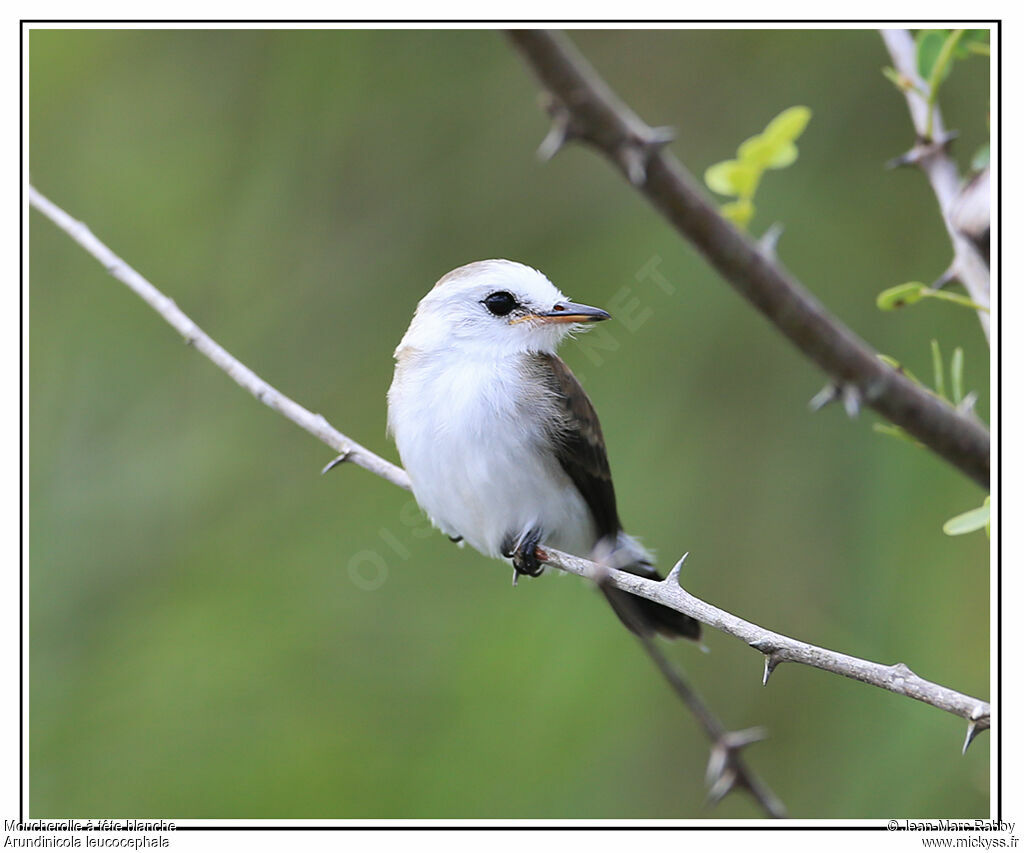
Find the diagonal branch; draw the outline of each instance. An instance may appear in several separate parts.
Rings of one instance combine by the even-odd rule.
[[[548,565],[671,607],[750,645],[766,656],[764,682],[780,662],[800,663],[867,683],[926,703],[965,719],[969,723],[967,743],[990,725],[990,704],[918,677],[902,663],[886,666],[808,644],[760,627],[716,607],[688,593],[679,584],[682,559],[663,582],[654,581],[543,547]],[[30,187],[29,202],[83,247],[113,275],[139,295],[190,343],[252,395],[341,453],[341,461],[349,461],[407,490],[411,486],[405,471],[373,453],[331,427],[321,415],[315,415],[278,392],[211,339],[168,298],[95,237],[87,227]]]
[[[982,424],[960,413],[879,360],[875,352],[828,311],[772,256],[718,213],[680,162],[663,148],[670,135],[662,128],[651,128],[613,93],[564,35],[548,30],[509,31],[509,36],[550,94],[555,127],[545,144],[545,154],[553,153],[564,141],[581,140],[598,149],[620,168],[633,185],[689,240],[742,296],[752,303],[783,334],[853,399],[861,401],[904,429],[985,488],[990,484],[989,433]]]
[[[912,150],[898,159],[901,164],[916,164],[925,174],[933,190],[953,248],[954,258],[944,278],[948,280],[955,278],[961,282],[974,302],[987,308],[990,303],[990,273],[988,265],[970,240],[955,226],[952,215],[960,190],[960,178],[955,162],[947,153],[947,144],[954,136],[945,132],[937,103],[929,105],[929,84],[921,78],[916,67],[916,51],[913,39],[906,29],[880,31],[897,73],[914,87],[903,90],[918,141]],[[989,313],[978,310],[978,317],[987,338],[989,334]]]

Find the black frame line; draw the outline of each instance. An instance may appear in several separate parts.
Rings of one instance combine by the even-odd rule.
[[[125,18],[19,18],[18,61],[18,277],[23,286],[18,289],[18,540],[18,822],[25,822],[25,511],[25,239],[29,218],[25,208],[25,41],[31,24],[136,24],[141,26],[161,24],[442,24],[479,24],[492,31],[506,24],[568,27],[584,24],[710,24],[733,25],[756,24],[947,24],[948,18],[889,18],[741,18],[730,20],[699,18],[586,18],[564,19],[511,18],[163,18],[136,20]],[[554,825],[409,825],[389,826],[367,825],[303,826],[217,825],[175,825],[175,833],[204,833],[222,831],[270,833],[336,833],[340,831],[472,831],[644,831],[687,831],[691,833],[715,833],[719,831],[774,831],[779,834],[806,831],[889,831],[886,826],[793,826],[759,823],[755,825],[704,826],[666,825]],[[993,724],[995,769],[995,820],[1002,822],[1002,651],[1002,501],[996,502],[995,569],[995,699],[997,726]],[[999,235],[994,263],[996,290],[1002,292],[1002,275],[1002,18],[956,18],[962,24],[982,24],[991,26],[999,52],[995,68],[995,101],[999,109],[997,165],[999,177],[994,193]],[[996,319],[995,375],[997,476],[997,493],[1002,493],[1002,300]]]

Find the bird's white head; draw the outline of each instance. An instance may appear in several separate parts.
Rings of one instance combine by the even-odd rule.
[[[565,336],[580,325],[609,318],[604,310],[571,302],[540,272],[528,266],[508,260],[485,260],[464,265],[446,274],[419,303],[414,317],[395,354],[400,357],[403,350],[421,353],[449,351],[502,357],[522,353],[554,352]]]

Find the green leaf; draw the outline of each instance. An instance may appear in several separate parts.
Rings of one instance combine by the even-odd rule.
[[[925,81],[929,80],[935,64],[949,35],[949,30],[920,30],[915,38],[916,44],[916,55],[918,72]]]
[[[933,366],[934,380],[934,389],[940,397],[945,398],[945,388],[943,364],[942,360],[941,351],[937,340],[931,339],[931,350]]]
[[[738,156],[740,161],[755,168],[763,168],[770,162],[779,145],[762,134],[758,134],[742,142],[737,151]]]
[[[973,509],[949,519],[943,525],[942,529],[945,534],[951,536],[963,535],[990,526],[990,499],[986,498],[985,503],[980,507]]]
[[[762,134],[750,138],[740,145],[738,155],[741,161],[758,170],[767,168],[778,169],[791,165],[797,158],[798,152],[796,146],[789,142],[782,140],[774,140]]]
[[[731,195],[749,198],[754,193],[761,173],[749,164],[734,160],[727,160],[713,165],[705,171],[705,182],[710,189],[722,195]]]
[[[955,304],[978,311],[989,313],[989,308],[974,302],[967,296],[942,290],[934,290],[920,282],[907,282],[881,292],[876,299],[876,305],[881,310],[892,310],[913,304],[925,298],[934,299]]]
[[[792,143],[803,133],[812,115],[812,111],[808,107],[802,106],[794,106],[785,110],[769,122],[763,134],[767,138],[773,142],[782,143]]]
[[[707,168],[704,177],[705,183],[712,191],[722,195],[736,195],[732,179],[734,168],[739,164],[734,160],[727,160],[715,164]]]
[[[876,305],[880,310],[889,311],[913,304],[923,298],[927,286],[920,282],[908,282],[888,289],[881,292],[876,299]]]
[[[977,149],[971,161],[971,169],[974,171],[980,171],[989,165],[990,157],[990,148],[989,143],[985,143]]]
[[[956,347],[952,356],[950,368],[951,389],[953,397],[952,401],[955,405],[959,405],[963,399],[963,373],[964,355],[962,347]]]
[[[723,216],[731,221],[743,231],[754,215],[755,208],[749,197],[725,204],[721,207],[720,211]]]
[[[786,143],[777,149],[771,161],[767,164],[767,168],[774,169],[780,169],[788,166],[795,162],[798,156],[798,151],[797,146],[791,143]]]

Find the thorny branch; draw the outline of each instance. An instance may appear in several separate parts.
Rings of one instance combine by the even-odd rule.
[[[961,183],[956,164],[946,150],[954,135],[945,131],[938,104],[933,104],[929,110],[928,97],[930,93],[927,82],[919,76],[916,66],[916,51],[914,41],[908,30],[880,30],[880,33],[898,74],[912,85],[904,93],[917,138],[913,148],[893,162],[899,165],[916,165],[924,172],[934,192],[954,253],[953,261],[939,281],[960,280],[975,303],[987,307],[990,303],[990,273],[988,265],[973,244],[954,224],[952,216]],[[978,317],[987,338],[989,334],[989,313],[979,310]]]
[[[656,581],[597,565],[589,561],[547,548],[547,563],[565,571],[600,581],[607,572],[607,581],[617,588],[654,601],[691,616],[704,624],[743,641],[765,656],[763,683],[767,684],[768,679],[779,664],[787,662],[800,663],[882,688],[923,702],[963,718],[969,725],[968,744],[975,734],[990,726],[990,708],[988,703],[923,679],[902,663],[887,665],[876,663],[803,642],[763,628],[695,597],[680,586],[680,574],[686,555],[679,561],[665,580]]]
[[[736,229],[716,211],[684,167],[664,146],[673,137],[667,128],[651,128],[618,98],[563,34],[544,30],[522,30],[507,34],[548,92],[553,125],[540,150],[542,156],[551,157],[564,143],[576,140],[588,143],[606,155],[638,190],[688,239],[741,295],[749,301],[796,346],[830,376],[851,412],[856,412],[862,402],[901,427],[987,489],[990,475],[990,434],[981,423],[962,414],[882,362],[874,351],[821,305],[767,250]]]
[[[750,645],[765,656],[764,684],[777,665],[784,662],[800,663],[858,680],[925,703],[963,718],[969,725],[964,750],[977,734],[990,727],[990,704],[918,677],[903,662],[889,666],[864,660],[799,641],[755,625],[695,597],[680,586],[681,559],[664,581],[653,581],[541,546],[548,565],[665,605]],[[280,393],[217,344],[168,298],[94,236],[87,227],[30,187],[29,202],[98,260],[111,275],[128,286],[155,310],[191,344],[251,394],[340,453],[330,467],[344,460],[355,464],[407,490],[411,486],[405,472],[332,428],[322,416],[313,414]],[[743,744],[729,746],[724,741],[714,746],[726,750],[726,759]],[[742,733],[730,733],[735,739]]]

